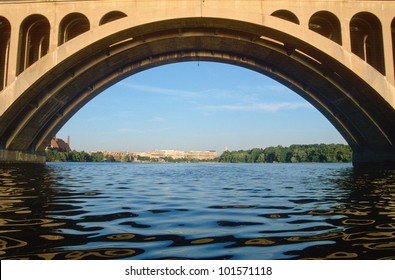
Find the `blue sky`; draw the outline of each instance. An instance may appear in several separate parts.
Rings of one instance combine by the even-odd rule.
[[[226,64],[206,62],[184,62],[157,67],[134,75],[118,83],[99,95],[78,112],[59,132],[57,136],[64,139],[70,135],[72,149],[89,151],[96,150],[123,151],[149,151],[155,149],[200,150],[216,150],[219,154],[226,148],[234,150],[281,145],[324,143],[345,143],[344,139],[330,123],[312,106],[297,94],[273,80],[263,75],[247,69]]]

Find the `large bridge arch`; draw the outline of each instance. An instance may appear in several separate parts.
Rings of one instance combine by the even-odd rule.
[[[135,18],[125,17],[94,28],[61,45],[21,73],[0,95],[0,116],[0,149],[4,151],[29,151],[34,153],[42,151],[55,133],[81,108],[103,90],[130,75],[156,66],[180,61],[203,60],[229,63],[257,71],[279,81],[299,94],[312,104],[336,127],[353,149],[355,163],[381,162],[395,162],[395,108],[395,88],[387,79],[371,66],[351,53],[344,50],[341,45],[315,32],[270,15],[263,26],[256,14],[239,19],[195,16],[167,19],[155,14],[156,20],[148,17]]]

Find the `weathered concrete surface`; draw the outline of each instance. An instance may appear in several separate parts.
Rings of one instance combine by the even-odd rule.
[[[25,152],[21,151],[17,151],[7,150],[0,149],[0,163],[27,163],[44,164],[46,160],[45,159],[45,154],[36,152],[30,153]]]
[[[336,127],[353,149],[355,162],[394,162],[395,148],[395,98],[392,29],[394,17],[395,1],[335,1],[187,0],[132,0],[126,1],[8,1],[0,1],[0,16],[9,20],[12,28],[7,79],[7,85],[0,94],[0,148],[4,150],[42,151],[56,132],[82,107],[100,92],[125,77],[156,66],[180,61],[203,60],[222,62],[252,69],[275,79],[294,90],[312,104]],[[352,18],[361,12],[373,15],[379,19],[382,27],[385,62],[385,75],[351,52],[350,23]],[[50,23],[50,40],[48,53],[17,76],[17,66],[20,35],[17,28],[32,14],[42,14]],[[309,22],[313,15],[323,11],[336,15],[341,24],[342,44],[337,43],[309,29]],[[76,11],[86,16],[90,24],[90,30],[58,46],[59,27],[64,17]],[[114,11],[122,11],[127,17],[102,25],[98,25],[103,16]],[[299,25],[275,16],[271,13],[285,9],[297,16]]]

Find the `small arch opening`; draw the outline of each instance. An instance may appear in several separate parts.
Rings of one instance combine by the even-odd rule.
[[[357,55],[371,65],[377,70],[385,76],[385,67],[384,52],[383,43],[382,26],[380,21],[375,15],[366,12],[362,12],[357,14],[351,19],[350,24],[350,28],[351,48],[353,53]]]
[[[70,40],[90,30],[90,24],[88,18],[84,15],[80,13],[73,13],[68,15],[61,21],[59,31],[59,45],[61,45]]]
[[[341,25],[339,19],[333,14],[329,12],[325,11],[321,11],[316,13],[310,18],[309,25],[309,29],[320,34],[321,35],[328,38],[337,43],[341,45],[342,44],[341,29]]]
[[[114,12],[110,12],[103,16],[99,23],[99,25],[103,25],[110,22],[126,17],[128,16],[124,13],[119,11],[112,11]]]
[[[293,13],[287,10],[279,10],[274,12],[270,15],[272,16],[283,19],[288,21],[299,25],[300,23],[300,22],[296,15]]]
[[[22,22],[20,29],[19,51],[18,54],[19,54],[17,74],[21,73],[35,62],[48,53],[49,47],[49,43],[50,25],[48,19],[41,15],[31,15]]]
[[[6,18],[2,17],[0,17],[0,92],[7,84],[7,77],[8,69],[9,55],[10,41],[10,37],[11,27],[9,22]]]

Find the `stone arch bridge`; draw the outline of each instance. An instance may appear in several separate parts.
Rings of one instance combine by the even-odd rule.
[[[335,126],[352,148],[354,164],[395,164],[395,1],[331,0],[327,1],[237,0],[138,0],[100,1],[88,0],[0,1],[0,162],[44,162],[43,151],[55,133],[82,107],[100,92],[129,75],[163,64],[193,60],[223,62],[251,69],[273,78],[292,89],[313,105]]]

